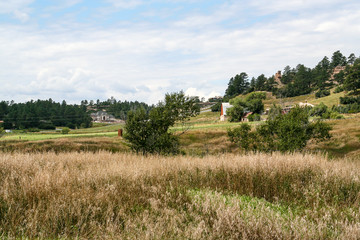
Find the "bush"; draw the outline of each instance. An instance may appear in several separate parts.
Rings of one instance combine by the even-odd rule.
[[[259,151],[270,152],[274,151],[291,152],[302,150],[306,146],[308,141],[312,139],[315,139],[319,141],[330,138],[329,132],[332,128],[327,124],[321,121],[313,122],[314,123],[309,122],[309,116],[307,110],[299,107],[295,107],[287,114],[278,115],[273,119],[268,119],[265,124],[258,126],[255,131],[251,131],[249,125],[243,125],[232,130],[228,129],[228,134],[230,141],[239,145],[239,147],[246,151]]]
[[[29,127],[28,132],[40,132],[40,129],[36,128],[30,128]]]
[[[214,112],[220,112],[221,111],[221,107],[222,103],[221,102],[217,102],[216,104],[211,107],[211,111]]]
[[[319,90],[319,91],[315,93],[315,97],[317,98],[326,97],[324,96],[329,96],[330,95],[330,91],[328,90]]]
[[[360,104],[354,103],[353,104],[349,104],[344,106],[345,105],[337,106],[333,106],[333,111],[336,111],[340,113],[356,113],[360,112]]]
[[[360,96],[356,97],[351,97],[345,96],[347,97],[340,97],[340,103],[345,105],[357,103],[358,104],[360,104]]]
[[[70,131],[71,130],[67,127],[63,127],[61,131],[62,134],[68,134]]]
[[[334,93],[339,93],[344,91],[344,87],[342,85],[340,86],[339,86],[335,88]]]
[[[260,115],[256,113],[254,114],[252,114],[248,116],[248,120],[251,122],[256,121],[260,121],[261,119]]]
[[[344,116],[338,113],[339,112],[332,111],[330,115],[330,118],[333,119],[344,119]]]

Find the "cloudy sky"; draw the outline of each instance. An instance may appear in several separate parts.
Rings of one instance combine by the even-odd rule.
[[[165,93],[183,90],[190,95],[198,95],[206,97],[224,94],[229,78],[241,72],[246,72],[251,77],[263,74],[270,76],[287,65],[295,67],[299,62],[313,68],[324,56],[331,56],[334,51],[339,50],[346,56],[353,52],[358,57],[360,53],[360,0],[254,0],[250,1],[190,0],[0,0],[0,100],[13,100],[23,102],[32,99],[46,99],[51,98],[57,101],[65,100],[72,103],[79,103],[82,99],[105,100],[113,96],[119,100],[138,100],[153,104],[162,99]]]

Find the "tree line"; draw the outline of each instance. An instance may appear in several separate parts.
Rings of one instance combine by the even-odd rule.
[[[40,100],[34,101],[32,100],[25,103],[17,103],[5,101],[0,101],[0,117],[3,121],[3,127],[6,129],[28,129],[32,128],[45,129],[55,129],[56,126],[65,126],[71,128],[90,127],[92,123],[92,119],[89,115],[85,106],[67,104],[65,100],[60,103],[56,102],[51,99],[47,100]]]
[[[112,114],[115,118],[124,120],[128,120],[127,119],[128,112],[134,110],[142,108],[146,111],[144,112],[149,112],[153,106],[147,104],[143,102],[133,101],[126,101],[117,100],[113,97],[110,98],[104,101],[100,101],[99,99],[95,101],[91,100],[90,101],[86,100],[82,100],[81,102],[81,106],[86,106],[90,113],[92,112],[101,111],[105,110],[107,113]]]
[[[278,97],[293,97],[308,94],[312,92],[317,92],[317,97],[321,97],[331,93],[327,90],[337,85],[341,85],[343,86],[342,90],[348,90],[350,91],[359,88],[358,83],[352,76],[356,75],[360,66],[360,58],[357,58],[353,52],[347,58],[339,51],[335,51],[330,59],[326,56],[313,68],[309,68],[302,64],[298,64],[294,69],[287,65],[282,72],[280,80],[280,85],[276,80],[274,75],[270,77],[266,77],[262,74],[256,78],[254,77],[250,79],[247,73],[243,72],[230,79],[225,93],[224,102],[240,94],[245,94],[256,91],[266,91],[271,92]],[[333,76],[333,70],[338,66],[346,68]]]

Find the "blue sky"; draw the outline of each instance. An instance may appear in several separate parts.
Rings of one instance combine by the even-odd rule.
[[[26,101],[32,99],[46,99],[51,98],[57,101],[66,100],[77,104],[84,99],[105,100],[112,96],[121,100],[137,100],[154,103],[162,99],[165,93],[183,90],[190,95],[209,97],[223,94],[231,77],[241,72],[247,72],[251,77],[263,74],[270,76],[287,65],[295,67],[299,62],[313,68],[324,56],[330,56],[334,51],[339,50],[346,56],[353,52],[358,57],[360,53],[360,2],[356,0],[277,0],[229,1],[207,0],[67,0],[57,1],[35,0],[0,0],[0,100]]]

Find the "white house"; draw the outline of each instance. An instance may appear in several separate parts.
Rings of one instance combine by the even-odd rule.
[[[93,113],[91,114],[91,118],[92,118],[94,122],[115,122],[116,120],[114,116],[103,111],[99,111],[95,113]]]

